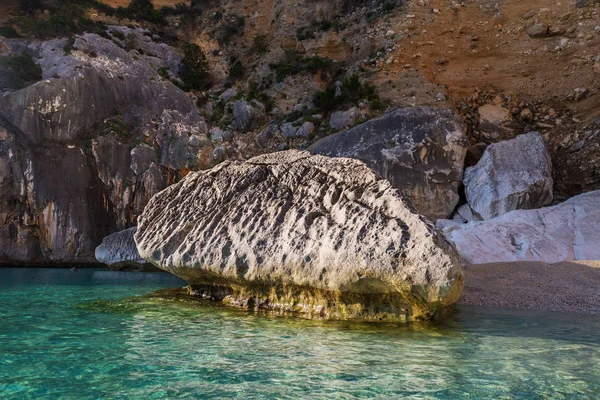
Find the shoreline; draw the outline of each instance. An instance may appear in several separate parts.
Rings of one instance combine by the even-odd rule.
[[[583,261],[568,261],[551,264],[534,261],[503,262],[484,264],[468,264],[463,267],[465,282],[463,293],[455,305],[478,306],[505,309],[551,311],[600,315],[600,260],[587,260]],[[69,269],[75,266],[83,270],[99,269],[109,271],[115,271],[103,264],[50,264],[43,265],[5,264],[0,263],[0,269],[16,268],[21,269]],[[127,272],[141,272],[139,271],[123,271]]]
[[[600,314],[600,261],[569,261],[552,264],[525,261],[467,265],[464,267],[465,283],[462,296],[456,304],[461,305],[481,306],[512,309],[521,309],[596,314]]]

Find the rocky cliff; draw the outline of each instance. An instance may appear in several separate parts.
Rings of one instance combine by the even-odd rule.
[[[19,90],[6,91],[0,98],[0,178],[2,185],[0,200],[3,204],[0,222],[0,262],[33,264],[95,262],[94,249],[107,234],[135,224],[137,217],[153,195],[191,170],[211,161],[200,156],[207,146],[209,155],[212,149],[198,111],[190,97],[169,81],[160,77],[156,71],[163,67],[177,68],[180,57],[170,46],[155,42],[142,31],[115,27],[108,32],[125,32],[136,45],[132,50],[121,47],[118,39],[110,40],[95,34],[85,34],[74,39],[69,54],[64,50],[68,40],[32,41],[20,39],[3,40],[9,54],[28,54],[42,67],[42,80]]]

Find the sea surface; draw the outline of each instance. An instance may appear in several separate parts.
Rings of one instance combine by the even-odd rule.
[[[189,302],[139,297],[159,289],[183,286],[184,282],[167,274],[113,272],[106,270],[32,269],[0,268],[0,399],[336,399],[372,398],[395,399],[600,399],[600,316],[526,312],[460,307],[443,322],[402,324],[314,321],[231,309],[208,302]]]

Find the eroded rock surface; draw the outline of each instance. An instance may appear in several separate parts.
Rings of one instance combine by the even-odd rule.
[[[541,261],[549,263],[577,260],[599,260],[600,256],[600,191],[594,191],[574,197],[565,202],[555,206],[534,210],[519,210],[510,212],[494,219],[466,224],[457,224],[443,228],[449,240],[454,242],[460,255],[469,263],[478,264],[497,262],[528,261]]]
[[[123,271],[158,271],[160,270],[149,263],[140,256],[133,238],[137,228],[133,227],[110,235],[103,239],[102,244],[95,249],[95,256],[98,261],[105,264],[114,270]]]
[[[411,211],[398,192],[389,182],[380,178],[360,161],[343,158],[334,159],[298,151],[288,151],[257,157],[245,162],[226,162],[208,171],[189,174],[186,178],[155,196],[149,203],[140,219],[135,239],[141,256],[159,267],[187,280],[195,293],[224,299],[232,304],[338,318],[372,318],[425,319],[433,317],[459,298],[463,282],[461,267],[455,250],[427,220]]]
[[[312,153],[335,157],[347,157],[359,159],[387,179],[406,196],[410,198],[417,212],[433,220],[449,217],[459,201],[458,188],[462,180],[464,161],[468,144],[468,140],[450,110],[430,108],[410,108],[395,111],[346,131],[332,135],[318,141],[307,149]]]
[[[533,209],[542,207],[550,204],[553,198],[553,184],[551,159],[542,136],[537,132],[531,132],[511,140],[490,145],[477,165],[466,169],[464,183],[467,200],[472,210],[484,219],[490,219],[518,209]]]

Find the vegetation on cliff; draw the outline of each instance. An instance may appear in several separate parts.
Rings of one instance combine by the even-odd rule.
[[[20,55],[0,57],[0,88],[16,89],[20,89],[30,85],[42,79],[42,70],[39,65],[36,64],[30,55],[24,53]]]

